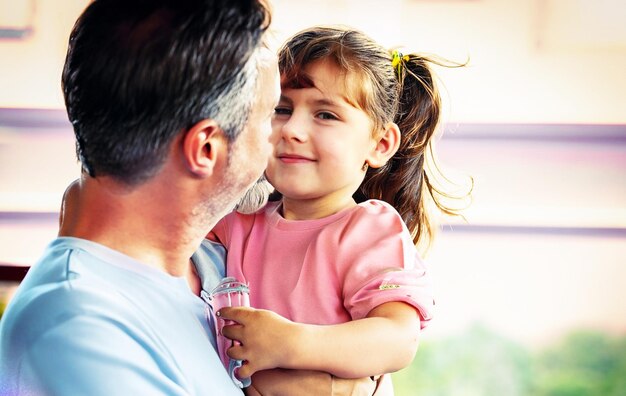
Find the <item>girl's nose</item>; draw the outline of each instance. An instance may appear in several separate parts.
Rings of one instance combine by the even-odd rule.
[[[307,140],[307,124],[301,115],[298,115],[294,113],[280,126],[280,138],[288,140],[294,140],[299,142],[303,142]]]

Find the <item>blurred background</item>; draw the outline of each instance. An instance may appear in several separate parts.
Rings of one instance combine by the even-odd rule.
[[[444,95],[445,119],[436,148],[445,172],[461,186],[472,176],[475,183],[472,206],[465,213],[466,221],[443,219],[442,229],[426,258],[436,279],[437,315],[423,334],[421,348],[412,366],[393,375],[397,395],[626,395],[626,4],[621,0],[322,0],[315,1],[274,0],[273,37],[276,47],[294,32],[314,24],[345,24],[361,29],[385,45],[437,55],[458,62],[470,59],[467,68],[436,69]],[[74,137],[63,108],[60,80],[69,31],[88,0],[0,0],[0,300],[7,301],[24,273],[56,235],[58,212],[64,188],[80,174],[74,151]]]

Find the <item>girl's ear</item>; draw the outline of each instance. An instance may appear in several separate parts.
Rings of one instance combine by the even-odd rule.
[[[386,164],[389,159],[397,152],[400,144],[401,134],[398,126],[394,123],[390,123],[386,125],[381,137],[379,137],[375,147],[371,151],[366,159],[366,163],[373,168],[379,168]]]
[[[183,138],[183,156],[188,170],[199,177],[206,177],[212,175],[218,161],[227,158],[227,154],[228,147],[227,140],[222,130],[214,119],[204,119],[192,126],[187,132]]]

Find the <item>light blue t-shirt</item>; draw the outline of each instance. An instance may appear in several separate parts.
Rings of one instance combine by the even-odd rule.
[[[42,395],[52,394],[77,395],[241,395],[241,391],[231,381],[214,350],[214,337],[207,319],[207,305],[191,292],[185,279],[174,277],[97,243],[79,239],[63,237],[52,242],[39,262],[31,268],[12,299],[0,323],[0,395]],[[203,256],[202,249],[193,257]]]

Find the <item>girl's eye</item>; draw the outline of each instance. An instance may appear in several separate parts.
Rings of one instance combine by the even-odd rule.
[[[339,119],[333,114],[328,112],[321,112],[317,114],[317,117],[323,120],[335,120]]]
[[[284,107],[276,107],[274,111],[275,115],[290,115],[292,111],[290,108]]]

